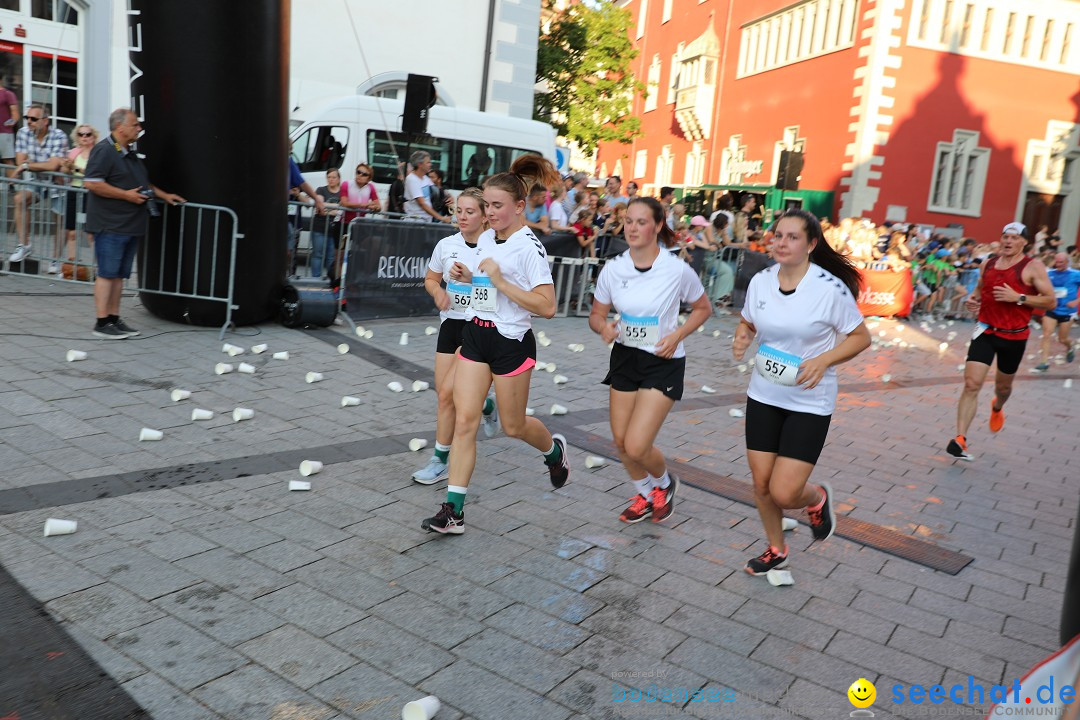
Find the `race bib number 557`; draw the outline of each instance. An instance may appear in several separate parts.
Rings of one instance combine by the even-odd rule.
[[[781,385],[792,386],[796,384],[798,369],[802,362],[802,358],[796,355],[778,350],[766,345],[761,345],[755,359],[754,367],[760,375],[770,382]]]

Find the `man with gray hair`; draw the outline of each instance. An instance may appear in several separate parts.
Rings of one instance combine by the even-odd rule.
[[[583,172],[576,172],[571,177],[571,183],[567,190],[566,194],[562,201],[564,209],[568,217],[573,214],[580,200],[579,193],[587,192],[587,187],[588,175]]]
[[[127,108],[120,108],[109,115],[110,135],[91,149],[83,181],[88,191],[86,229],[94,234],[94,250],[97,269],[94,291],[97,321],[92,335],[104,339],[121,339],[140,334],[119,318],[119,307],[124,281],[129,278],[138,246],[147,232],[148,219],[155,209],[152,204],[156,198],[171,205],[185,203],[184,198],[156,187],[150,182],[145,165],[131,146],[141,133],[141,125],[135,113]]]
[[[430,155],[427,151],[419,150],[410,154],[409,163],[412,169],[405,179],[405,214],[409,218],[438,222],[451,222],[451,218],[445,217],[433,209],[430,199],[428,187],[435,185],[428,175],[431,170],[432,164]]]

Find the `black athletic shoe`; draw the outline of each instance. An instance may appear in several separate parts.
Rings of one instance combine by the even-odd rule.
[[[946,449],[947,453],[956,458],[971,462],[975,457],[967,451],[966,438],[959,435],[949,441]]]
[[[93,336],[108,340],[120,340],[128,338],[128,334],[123,332],[112,323],[109,323],[104,325],[95,327],[92,332]]]
[[[822,482],[820,486],[825,495],[824,503],[819,510],[807,510],[813,535],[816,540],[825,540],[834,534],[836,519],[833,504],[833,494],[830,484]]]
[[[463,534],[465,528],[464,523],[463,512],[457,514],[452,503],[447,502],[442,504],[439,510],[434,517],[428,518],[422,521],[421,528],[426,531],[435,532],[442,534]]]
[[[139,336],[141,332],[129,326],[121,319],[118,319],[112,324],[121,332],[128,336]]]
[[[569,475],[569,466],[567,454],[565,437],[560,434],[553,434],[553,441],[559,448],[561,452],[560,460],[554,464],[545,463],[549,470],[551,483],[556,490],[563,487],[567,480]]]
[[[745,567],[746,572],[754,576],[763,575],[772,569],[780,569],[786,567],[788,562],[788,558],[787,554],[779,554],[770,546],[763,554],[748,561]]]

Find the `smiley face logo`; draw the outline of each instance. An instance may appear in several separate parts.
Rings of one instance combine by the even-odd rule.
[[[850,686],[847,693],[849,700],[854,707],[862,709],[871,706],[876,698],[876,688],[872,683],[864,678],[860,678]]]

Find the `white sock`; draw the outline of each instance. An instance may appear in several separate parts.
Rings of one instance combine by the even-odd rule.
[[[441,444],[436,441],[435,446],[435,450],[443,452],[447,452],[451,450],[451,446]]]
[[[662,489],[666,489],[670,484],[670,479],[669,474],[666,469],[664,473],[660,478],[653,478],[653,487]]]
[[[648,474],[644,479],[632,481],[639,494],[643,497],[648,498],[648,495],[652,487],[653,478]]]

